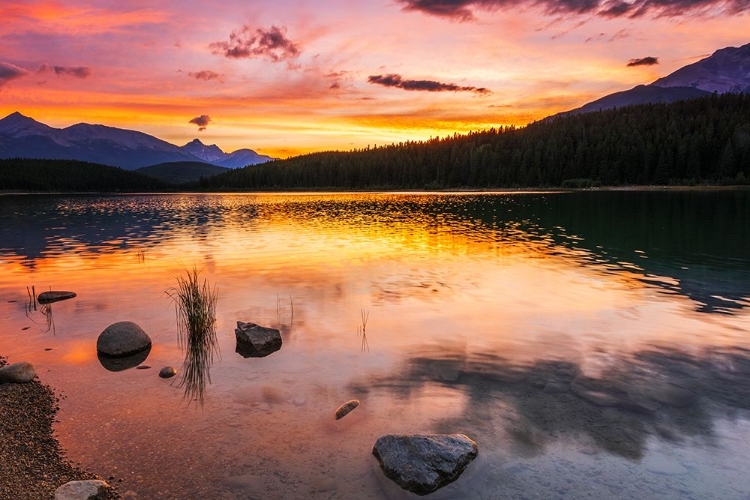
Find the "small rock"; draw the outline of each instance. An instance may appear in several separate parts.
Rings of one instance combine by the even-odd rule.
[[[337,421],[342,418],[348,414],[353,410],[360,404],[360,400],[353,399],[343,404],[336,410],[335,415]]]
[[[478,453],[477,443],[462,434],[420,435],[387,435],[379,438],[373,448],[373,453],[377,458],[385,475],[407,490],[422,495],[428,494],[457,479]]]
[[[150,337],[135,323],[128,321],[123,321],[108,326],[99,336],[97,340],[97,350],[99,353],[107,356],[116,357],[126,356],[137,353],[150,348],[152,343]]]
[[[136,367],[137,370],[144,370],[152,368],[150,367],[152,366],[145,365],[141,365]]]
[[[31,328],[28,326],[24,326],[26,327],[21,327],[23,328],[20,330],[25,331]]]
[[[176,375],[177,373],[177,369],[172,366],[166,366],[161,369],[159,373],[159,377],[164,378],[170,378]]]
[[[99,480],[87,480],[85,481],[72,481],[65,484],[56,489],[55,493],[54,500],[102,500],[106,498],[109,486],[106,482]]]
[[[264,357],[280,349],[282,345],[282,339],[279,330],[260,326],[256,324],[248,322],[237,321],[237,326],[235,332],[237,343],[236,351],[245,358],[252,357]]]
[[[42,293],[38,295],[37,300],[40,304],[47,304],[76,297],[76,293],[69,291],[48,291]]]
[[[6,366],[0,369],[0,383],[23,383],[30,382],[37,375],[32,364],[28,362],[18,362]]]

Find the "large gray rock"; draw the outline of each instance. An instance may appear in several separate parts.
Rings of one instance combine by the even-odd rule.
[[[65,484],[56,489],[55,493],[54,500],[99,500],[107,498],[107,490],[109,486],[106,482],[99,480],[88,480],[84,481],[72,481]]]
[[[477,443],[462,434],[419,435],[386,435],[379,438],[373,448],[373,453],[379,461],[385,475],[407,490],[420,495],[428,494],[457,479],[468,465],[478,454]]]
[[[237,327],[235,330],[237,345],[236,352],[240,353],[243,357],[262,357],[267,355],[280,349],[282,345],[282,339],[279,330],[260,326],[250,322],[237,321]]]
[[[119,357],[131,355],[145,350],[150,348],[152,344],[150,337],[135,323],[127,321],[112,324],[105,329],[99,336],[97,342],[97,351],[101,354],[114,357]]]
[[[23,383],[30,382],[37,375],[32,364],[28,362],[18,362],[6,366],[0,369],[0,383]]]

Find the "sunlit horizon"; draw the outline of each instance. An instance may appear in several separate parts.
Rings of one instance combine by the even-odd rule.
[[[319,151],[356,149],[513,125],[519,126],[577,107],[608,94],[651,82],[722,48],[747,44],[748,6],[738,2],[663,2],[659,4],[593,1],[582,4],[567,1],[517,2],[461,0],[456,2],[403,0],[380,3],[331,1],[313,6],[290,1],[269,4],[229,1],[207,10],[201,2],[171,0],[152,8],[140,2],[12,0],[0,7],[0,116],[16,111],[58,129],[81,122],[137,130],[179,146],[196,138],[230,152],[244,148],[281,158]]]

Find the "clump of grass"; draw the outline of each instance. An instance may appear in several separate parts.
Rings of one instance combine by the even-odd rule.
[[[185,387],[185,399],[199,401],[202,405],[205,393],[206,382],[211,383],[210,370],[215,355],[219,355],[219,348],[216,332],[216,318],[215,314],[218,292],[216,287],[211,287],[205,278],[201,284],[198,271],[195,267],[191,270],[186,270],[184,276],[177,276],[178,285],[167,290],[167,293],[174,302],[176,315],[178,334],[178,342],[185,355],[179,387]]]

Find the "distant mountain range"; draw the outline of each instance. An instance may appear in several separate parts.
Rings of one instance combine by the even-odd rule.
[[[649,85],[638,85],[632,89],[608,95],[576,109],[557,115],[577,114],[639,104],[656,103],[669,103],[709,95],[713,93],[750,93],[750,43],[737,48],[731,47],[718,50],[710,56],[690,65],[681,68],[667,76],[659,79]]]
[[[16,112],[0,120],[0,158],[70,159],[105,164],[131,170],[162,163],[175,162],[201,162],[227,168],[235,168],[262,163],[274,159],[249,149],[241,149],[231,153],[225,153],[215,145],[205,146],[198,138],[181,147],[169,143],[144,133],[131,130],[82,123],[61,129],[54,128]]]

